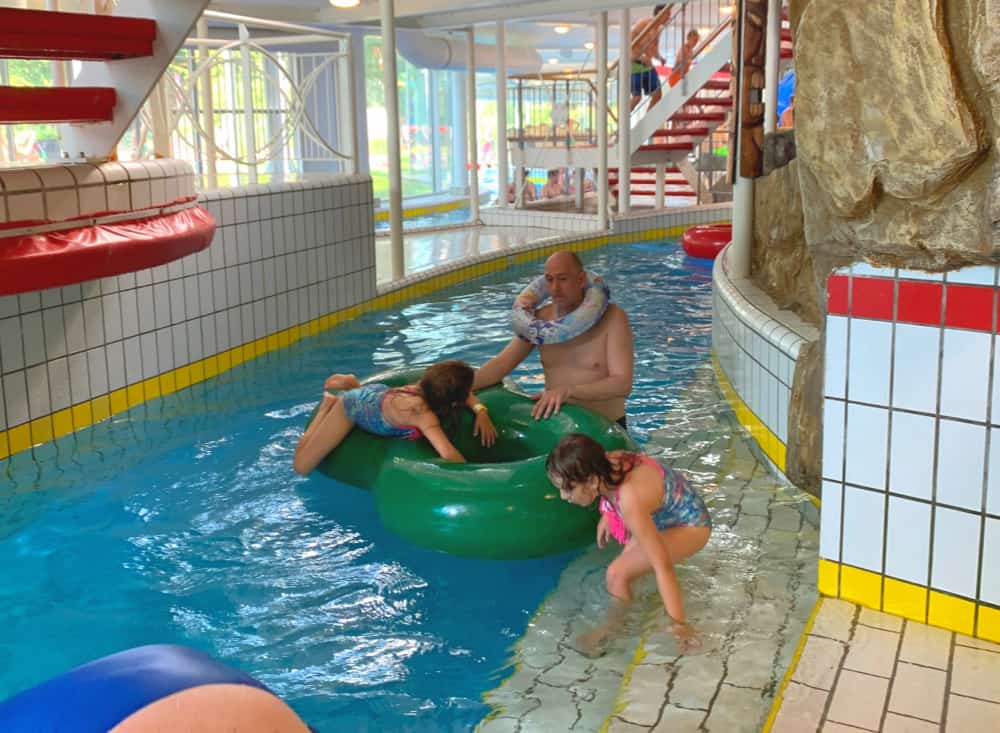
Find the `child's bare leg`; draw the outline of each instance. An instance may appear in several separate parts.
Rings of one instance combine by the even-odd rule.
[[[297,473],[305,475],[312,471],[327,455],[339,445],[354,426],[354,422],[347,416],[342,399],[326,394],[320,409],[326,408],[321,417],[319,412],[298,443],[293,460],[293,468]]]
[[[324,381],[324,389],[342,390],[353,389],[357,388],[361,386],[360,382],[354,374],[333,374]]]
[[[300,439],[300,442],[307,440],[312,433],[316,425],[320,423],[330,410],[339,398],[325,391],[315,414]]]

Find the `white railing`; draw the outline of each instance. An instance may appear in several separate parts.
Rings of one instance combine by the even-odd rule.
[[[208,11],[204,16],[234,24],[222,29],[236,38],[209,37],[205,20],[199,23],[198,36],[189,38],[119,148],[120,158],[143,158],[151,155],[182,158],[193,163],[204,189],[299,179],[310,173],[354,173],[358,145],[353,122],[353,72],[350,35],[271,21]],[[251,28],[283,31],[280,35],[251,35]]]

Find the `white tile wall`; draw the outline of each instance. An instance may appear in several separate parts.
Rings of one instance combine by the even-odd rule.
[[[860,264],[832,274],[837,277],[943,281],[946,325],[925,325],[936,318],[926,302],[900,301],[885,320],[870,315],[886,312],[877,301],[857,303],[858,293],[878,291],[839,282],[836,293],[849,286],[849,303],[834,298],[826,322],[822,511],[820,553],[823,558],[852,565],[971,600],[1000,605],[1000,453],[1000,409],[1000,370],[995,317],[977,304],[991,302],[982,287],[996,288],[997,267],[968,267],[943,275]],[[843,491],[839,482],[841,457],[846,463]],[[842,312],[858,308],[865,318]]]
[[[215,239],[207,250],[161,267],[85,283],[80,286],[0,298],[0,382],[3,386],[0,431],[33,419],[339,309],[375,297],[374,248],[370,179],[352,176],[319,182],[260,186],[204,193],[200,202],[216,216],[218,227]],[[104,178],[126,181],[131,172],[132,195],[153,196],[149,177],[125,165],[97,170]],[[67,167],[78,176],[96,175],[94,167]],[[26,184],[38,188],[37,179],[25,179]]]

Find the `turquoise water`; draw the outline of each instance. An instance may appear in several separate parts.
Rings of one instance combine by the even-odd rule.
[[[404,219],[403,224],[404,230],[408,231],[418,229],[436,227],[453,224],[466,223],[470,221],[470,208],[466,206],[460,208],[428,214],[424,216],[410,217]],[[376,221],[376,232],[389,232],[389,221]]]
[[[479,364],[507,343],[511,297],[540,270],[540,263],[517,272],[504,272],[436,294],[434,300],[365,316],[325,334],[241,366],[217,378],[139,408],[0,465],[0,574],[4,623],[0,628],[0,699],[91,659],[144,643],[169,642],[195,646],[263,680],[317,730],[468,731],[488,711],[480,696],[510,672],[510,649],[573,555],[513,563],[458,559],[411,546],[383,531],[369,494],[322,478],[299,479],[290,469],[291,452],[326,375],[334,371],[369,372],[456,357]],[[615,246],[584,256],[589,270],[602,274],[631,318],[636,339],[636,381],[627,409],[633,432],[642,442],[657,428],[709,351],[711,326],[710,271],[684,257],[676,243]],[[529,392],[541,386],[541,367],[534,355],[515,375]]]

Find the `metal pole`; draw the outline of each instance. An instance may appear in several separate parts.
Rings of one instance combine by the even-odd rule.
[[[217,166],[217,150],[215,140],[215,117],[212,81],[212,69],[208,67],[199,82],[201,88],[202,122],[202,127],[204,131],[205,147],[206,175],[208,179],[204,182],[210,190],[218,187]],[[208,32],[207,21],[203,15],[197,22],[197,32],[200,37],[207,38]],[[199,47],[199,64],[204,63],[210,55],[211,49],[204,45]]]
[[[734,152],[736,164],[736,178],[734,186],[733,225],[733,240],[729,255],[730,275],[734,278],[750,277],[753,233],[754,180],[739,175],[741,114],[741,95],[737,95],[734,116],[736,148]],[[736,24],[735,32],[740,34],[736,55],[734,59],[737,84],[742,86],[743,70],[743,45],[745,41],[745,25],[743,15],[743,3],[739,1],[736,5]]]
[[[618,191],[618,214],[627,214],[630,209],[631,156],[630,125],[631,38],[630,34],[630,10],[624,7],[621,11],[618,75],[618,156],[619,160]]]
[[[499,193],[498,198],[500,207],[507,208],[508,160],[507,98],[506,43],[505,22],[497,21],[497,63],[496,68],[497,80],[496,84],[498,137],[497,144],[497,174]]]
[[[598,227],[602,232],[608,229],[608,101],[607,87],[608,81],[608,14],[603,10],[599,15],[595,41],[595,49],[597,73],[597,110],[596,114],[598,161],[598,179],[595,183],[598,195]]]
[[[441,147],[439,103],[437,92],[438,88],[438,71],[429,69],[428,76],[429,93],[428,100],[428,115],[430,120],[431,134],[431,162],[433,189],[436,194],[443,189],[440,155]]]
[[[354,31],[350,37],[349,43],[351,78],[350,100],[338,100],[338,104],[350,106],[354,111],[351,128],[352,133],[354,173],[367,175],[370,171],[368,152],[367,109],[364,53],[365,37],[364,32]]]
[[[250,55],[249,38],[249,32],[245,25],[239,24],[239,38],[241,42],[241,62],[242,72],[244,131],[246,147],[246,158],[248,166],[248,183],[257,184],[257,170],[252,78],[252,60]]]
[[[400,128],[395,36],[394,7],[394,0],[380,0],[383,59],[383,77],[387,124],[387,138],[390,228],[391,276],[394,281],[405,277],[405,268],[403,234],[401,165],[400,160]]]
[[[664,181],[665,167],[663,163],[657,163],[655,167],[655,204],[656,208],[660,209],[664,208]]]
[[[467,68],[467,131],[470,185],[470,217],[472,222],[478,222],[479,218],[478,146],[477,129],[476,94],[475,30],[473,26],[467,30],[468,49]]]
[[[777,125],[778,73],[779,66],[781,39],[781,10],[782,0],[769,0],[768,7],[766,33],[765,84],[765,103],[764,130],[765,134],[775,132]]]

